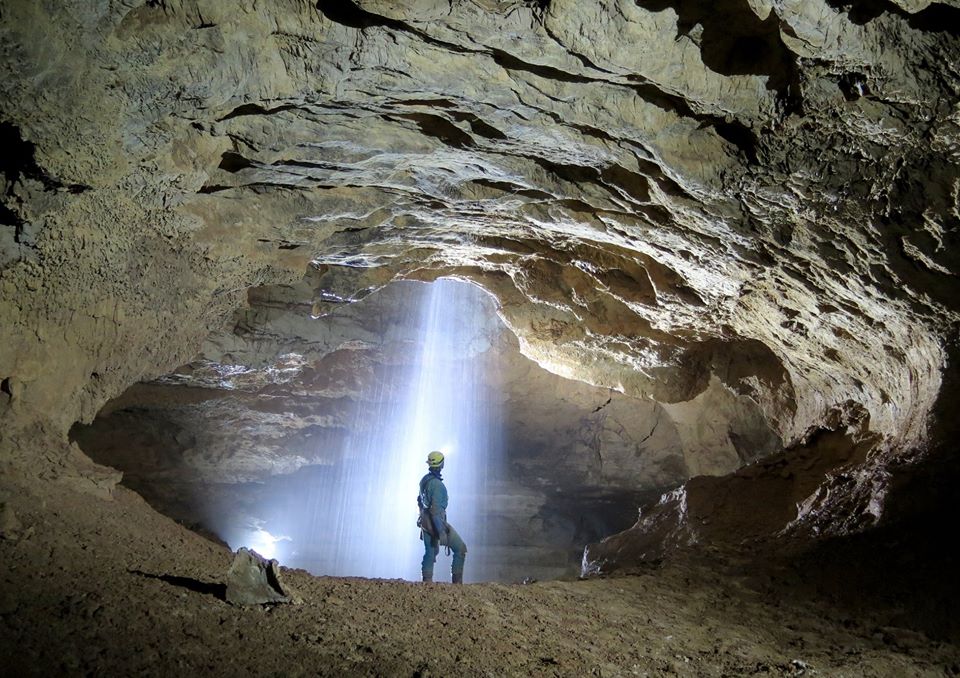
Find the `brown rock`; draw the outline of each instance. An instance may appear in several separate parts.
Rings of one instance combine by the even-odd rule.
[[[302,602],[298,595],[281,581],[279,563],[275,560],[267,560],[254,551],[244,548],[239,548],[227,574],[226,601],[236,605],[257,605],[273,603],[298,603]]]

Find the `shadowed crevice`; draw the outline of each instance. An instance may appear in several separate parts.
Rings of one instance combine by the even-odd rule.
[[[363,9],[350,0],[318,0],[315,5],[317,9],[324,17],[333,22],[361,31],[370,28],[384,28],[412,35],[428,44],[459,53],[482,53],[482,50],[474,50],[438,39],[402,21],[373,13]]]
[[[509,137],[498,129],[487,123],[472,113],[459,111],[451,111],[449,115],[459,122],[467,122],[473,132],[479,136],[489,139],[499,141],[505,140]]]
[[[307,169],[315,169],[320,170],[345,172],[352,171],[353,167],[345,167],[330,163],[308,161],[304,160],[281,159],[271,163],[271,167],[297,167]]]
[[[461,149],[471,148],[475,145],[471,136],[441,116],[425,113],[403,113],[394,117],[397,118],[411,120],[416,123],[420,131],[425,135],[439,140],[443,143],[454,148]]]
[[[65,183],[49,174],[39,166],[36,160],[36,149],[33,143],[23,138],[20,128],[11,122],[0,122],[0,147],[3,151],[0,155],[0,171],[3,175],[9,192],[13,185],[23,177],[40,182],[46,191],[65,190],[70,193],[77,194],[90,190],[91,186],[75,183]]]
[[[945,32],[955,36],[960,36],[960,8],[948,6],[943,4],[932,4],[928,8],[908,17],[907,22],[911,27],[919,30],[931,32]]]
[[[0,194],[0,244],[0,270],[35,253],[37,249],[37,239],[44,222],[40,219],[22,217],[19,208],[24,200],[24,194],[37,189],[39,184],[43,192],[79,194],[91,190],[91,186],[75,183],[65,183],[52,176],[37,164],[35,145],[24,138],[20,127],[7,121],[0,121]],[[37,183],[27,187],[23,184],[33,181]]]
[[[252,161],[240,154],[235,152],[227,151],[222,154],[220,163],[218,167],[223,170],[231,173],[235,173],[253,166]]]
[[[296,243],[285,240],[274,240],[262,238],[258,238],[257,242],[270,245],[275,245],[278,250],[292,250],[299,249],[304,243]]]
[[[233,118],[254,115],[269,115],[290,110],[296,110],[298,106],[287,104],[272,108],[268,108],[256,103],[248,103],[239,106],[217,120],[219,122],[225,121]]]
[[[585,83],[603,82],[595,79],[570,73],[553,67],[529,63],[501,50],[491,48],[490,53],[496,63],[504,69],[509,70],[526,72],[546,79],[574,83]]]
[[[638,6],[650,12],[660,12],[671,8],[677,15],[677,39],[685,37],[699,45],[703,62],[710,70],[725,76],[742,75],[768,76],[767,88],[774,91],[793,108],[799,106],[798,91],[799,69],[795,55],[782,40],[781,31],[792,34],[792,27],[781,21],[773,10],[766,19],[760,19],[746,0],[720,0],[710,3],[704,3],[697,0],[635,0]]]
[[[320,183],[310,186],[304,186],[281,183],[274,183],[262,181],[249,182],[251,183],[234,185],[210,184],[202,186],[197,192],[199,194],[211,194],[234,190],[235,191],[248,190],[258,193],[263,193],[286,190],[295,191],[322,190],[332,188],[332,186]]]
[[[472,179],[471,183],[488,188],[501,191],[513,195],[517,195],[537,200],[552,200],[555,196],[547,192],[540,190],[526,187],[506,181],[498,181],[481,178]]]
[[[372,27],[384,27],[404,31],[412,30],[402,22],[369,12],[361,8],[349,0],[317,0],[316,7],[327,19],[348,27],[361,30]]]
[[[722,121],[717,120],[712,122],[707,126],[712,126],[718,135],[726,141],[734,145],[747,161],[751,164],[758,165],[757,144],[757,137],[745,126],[738,123]]]

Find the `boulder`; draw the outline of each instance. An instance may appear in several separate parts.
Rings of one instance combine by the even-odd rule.
[[[278,560],[267,560],[254,551],[246,548],[241,548],[236,552],[234,560],[227,574],[226,601],[235,605],[257,605],[277,603],[299,603],[303,600],[291,589],[281,582]]]

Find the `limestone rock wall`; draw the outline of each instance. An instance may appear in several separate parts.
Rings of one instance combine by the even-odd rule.
[[[123,471],[124,484],[140,492],[156,509],[202,531],[225,537],[269,507],[269,495],[310,483],[319,487],[325,476],[366,460],[357,456],[367,429],[386,425],[377,418],[401,410],[410,368],[416,366],[426,285],[412,282],[391,284],[355,303],[338,305],[327,317],[311,317],[316,280],[311,275],[299,284],[251,289],[248,308],[237,312],[233,328],[209,336],[199,359],[156,381],[137,384],[106,405],[91,426],[74,426],[71,437],[98,463]],[[465,373],[482,374],[483,411],[491,413],[502,434],[505,459],[501,469],[499,452],[486,452],[498,461],[482,483],[488,494],[474,499],[494,540],[475,550],[487,560],[481,568],[489,577],[510,580],[576,572],[583,544],[629,526],[637,504],[700,474],[722,475],[779,450],[781,443],[755,402],[715,381],[694,400],[671,407],[552,375],[519,353],[518,341],[496,318],[494,300],[476,290],[473,304],[458,310],[478,328],[449,349],[463,361]],[[308,545],[322,552],[332,547],[320,543]]]
[[[362,420],[406,396],[400,388],[404,372],[415,360],[414,348],[421,330],[416,320],[424,294],[417,283],[394,284],[320,319],[308,313],[312,290],[309,278],[297,285],[256,288],[250,295],[251,308],[239,311],[232,329],[209,336],[198,359],[155,382],[137,384],[106,404],[93,428],[78,427],[77,436],[90,442],[102,461],[137,473],[142,463],[162,463],[165,448],[167,469],[182,481],[247,482],[289,473],[303,466],[342,463],[344,438],[362,428]],[[515,337],[497,322],[469,343],[454,349],[482,375],[489,408],[499,413],[517,473],[533,481],[546,476],[549,490],[648,493],[672,487],[694,475],[722,475],[780,449],[781,442],[755,402],[728,389],[716,379],[694,400],[669,406],[554,376],[520,354]],[[494,301],[480,299],[476,308],[462,309],[465,314],[494,318]]]
[[[33,425],[61,437],[74,420],[90,421],[101,405],[136,380],[161,375],[190,360],[205,337],[225,323],[250,286],[297,281],[309,263],[344,271],[343,280],[318,294],[317,307],[366,294],[396,278],[431,279],[448,273],[470,278],[494,293],[523,353],[557,374],[673,405],[727,391],[753,401],[785,444],[799,443],[814,430],[856,419],[890,448],[921,444],[956,317],[958,154],[957,6],[953,3],[720,2],[591,0],[536,2],[348,2],[168,0],[97,5],[6,0],[1,15],[0,133],[11,152],[3,162],[0,221],[0,415],[6,440]]]
[[[820,494],[854,485],[853,470],[864,463],[875,442],[838,432],[821,433],[804,446],[786,450],[750,466],[725,475],[697,477],[641,507],[637,522],[629,529],[586,547],[583,554],[582,571],[584,575],[606,574],[664,558],[675,550],[695,545],[736,545],[768,541],[790,529],[791,524],[804,522],[811,507],[823,502]],[[840,514],[859,524],[832,525],[828,532],[832,534],[850,534],[872,527],[880,516],[884,488],[875,487],[883,478],[873,463],[863,475],[863,485],[872,490],[857,494],[867,501],[854,512],[848,507]],[[819,511],[836,519],[837,512],[827,512],[819,505]]]

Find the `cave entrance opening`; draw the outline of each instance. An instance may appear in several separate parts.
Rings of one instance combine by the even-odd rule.
[[[426,471],[425,459],[430,450],[441,450],[446,456],[445,482],[451,497],[448,518],[471,546],[470,554],[483,553],[490,538],[487,519],[495,499],[488,486],[503,479],[503,445],[496,373],[490,354],[490,337],[496,318],[480,288],[447,278],[426,285],[411,283],[406,291],[404,321],[386,326],[376,340],[382,348],[371,366],[373,375],[357,384],[356,402],[346,421],[334,464],[309,465],[294,477],[274,476],[264,485],[252,517],[240,523],[221,523],[217,530],[232,547],[249,546],[291,567],[301,567],[317,574],[419,580],[422,547],[415,524],[418,483]],[[465,578],[469,581],[495,578],[495,571],[482,559],[472,559]]]
[[[622,436],[626,418],[645,432],[663,415],[653,403],[618,402],[619,395],[548,373],[520,353],[517,338],[500,322],[494,298],[477,286],[451,279],[394,282],[354,303],[337,305],[323,318],[310,317],[317,286],[307,279],[301,285],[251,288],[248,307],[239,311],[230,327],[208,339],[197,359],[160,379],[135,385],[106,405],[91,426],[76,426],[71,435],[93,459],[124,471],[124,484],[142,495],[157,510],[236,549],[242,545],[314,574],[419,579],[422,547],[415,524],[417,487],[428,451],[439,448],[449,456],[443,477],[450,493],[449,519],[469,545],[466,581],[514,581],[577,575],[584,545],[632,525],[638,505],[652,494],[623,470],[636,464],[633,453],[624,454],[620,467],[610,448],[612,435]],[[434,576],[448,576],[450,560],[440,557]],[[599,456],[593,449],[602,442],[609,449]]]

